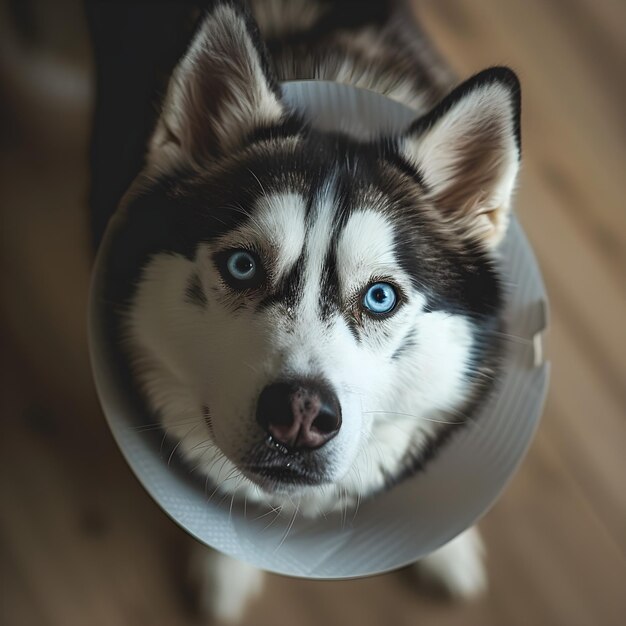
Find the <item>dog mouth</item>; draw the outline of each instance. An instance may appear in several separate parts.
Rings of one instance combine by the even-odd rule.
[[[281,491],[288,487],[301,486],[314,486],[327,482],[317,463],[310,456],[291,450],[268,437],[261,449],[257,448],[250,456],[254,461],[244,464],[241,468],[242,473],[253,482],[266,491]]]
[[[320,477],[303,469],[286,465],[282,466],[262,465],[248,466],[243,473],[251,480],[264,489],[270,491],[274,491],[286,486],[307,486],[318,485],[323,482]]]

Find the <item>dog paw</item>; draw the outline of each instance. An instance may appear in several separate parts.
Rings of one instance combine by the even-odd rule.
[[[485,562],[485,548],[477,528],[470,528],[447,544],[423,559],[415,563],[413,567],[420,581],[433,590],[456,600],[470,600],[485,593],[488,586],[488,580]]]
[[[247,564],[207,548],[199,548],[192,555],[190,566],[191,581],[197,592],[197,608],[201,615],[210,620],[216,620],[226,623],[240,623],[249,602],[262,591],[263,573],[259,570]]]

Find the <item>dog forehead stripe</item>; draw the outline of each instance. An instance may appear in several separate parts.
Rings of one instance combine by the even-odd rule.
[[[303,291],[300,306],[302,310],[311,313],[318,313],[320,304],[320,300],[323,296],[322,289],[325,282],[324,271],[326,267],[332,242],[337,212],[337,203],[334,184],[330,181],[317,193],[312,209],[309,213],[304,255]]]
[[[279,282],[274,293],[263,302],[264,307],[280,301],[300,310],[306,316],[316,315],[322,309],[328,309],[328,296],[337,292],[338,285],[333,261],[335,257],[334,240],[336,235],[338,206],[335,189],[332,180],[324,182],[317,190],[312,192],[307,206],[302,198],[297,210],[297,233],[293,238],[287,231],[280,245],[282,257],[290,260],[282,268]]]

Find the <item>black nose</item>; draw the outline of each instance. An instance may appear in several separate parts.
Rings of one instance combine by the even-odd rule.
[[[341,411],[338,399],[328,385],[320,381],[295,381],[276,383],[265,387],[259,397],[256,416],[259,424],[276,440],[293,450],[300,449],[315,449],[321,447],[337,434],[341,426]]]

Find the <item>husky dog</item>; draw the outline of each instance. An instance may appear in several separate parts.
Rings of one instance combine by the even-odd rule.
[[[305,0],[257,0],[245,5],[227,0],[214,2],[199,14],[189,46],[172,73],[147,153],[145,167],[124,200],[125,234],[149,229],[148,241],[124,258],[137,274],[125,289],[126,307],[118,320],[134,379],[182,458],[222,491],[312,516],[349,505],[387,488],[424,467],[450,436],[476,413],[497,381],[502,349],[502,290],[495,264],[495,250],[506,229],[520,155],[520,90],[515,74],[507,68],[487,69],[453,89],[449,75],[400,3],[354,3]],[[283,101],[279,80],[323,79],[373,90],[415,109],[415,122],[397,136],[361,141],[342,134],[315,131]],[[480,538],[472,529],[419,563],[417,569],[456,596],[471,597],[486,585]],[[209,611],[223,618],[236,618],[260,581],[258,571],[207,551],[196,565]]]

